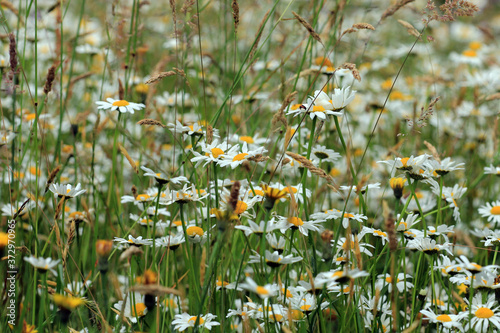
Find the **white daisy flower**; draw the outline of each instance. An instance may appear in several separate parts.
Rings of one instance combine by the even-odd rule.
[[[117,110],[122,113],[128,113],[134,114],[135,109],[136,110],[140,110],[146,107],[145,106],[145,105],[141,103],[135,103],[129,102],[125,100],[115,100],[111,98],[107,98],[107,102],[101,101],[96,102],[97,106],[98,104],[98,109],[108,110],[113,111]]]
[[[189,328],[197,326],[201,328],[205,328],[211,330],[213,326],[217,326],[221,324],[213,320],[217,317],[209,312],[207,315],[201,316],[192,316],[186,312],[181,314],[177,314],[172,322],[174,329],[179,331],[183,331]]]
[[[476,332],[481,333],[485,333],[489,331],[489,325],[491,324],[495,326],[497,330],[500,330],[500,317],[499,306],[495,306],[495,295],[489,295],[487,302],[483,305],[482,298],[482,294],[478,293],[472,300],[471,309],[470,311],[473,315],[468,324],[467,323],[464,330],[468,331],[472,329]],[[469,314],[469,310],[461,312],[466,316],[470,315]],[[468,303],[467,299],[464,301]]]
[[[133,323],[137,323],[137,319],[146,315],[147,311],[147,307],[143,301],[143,297],[140,293],[129,294],[126,300],[125,306],[123,301],[119,301],[112,306],[119,311],[122,311],[123,307],[123,315],[127,318]],[[118,313],[116,317],[117,319],[121,316]]]
[[[37,258],[32,255],[28,257],[24,257],[24,260],[32,265],[39,271],[43,273],[49,270],[56,276],[58,275],[56,270],[55,269],[58,265],[60,261],[61,260],[54,260],[51,258]]]
[[[484,173],[487,174],[493,174],[499,176],[500,176],[500,166],[495,167],[491,163],[489,167],[484,167]]]
[[[500,201],[495,201],[491,203],[486,203],[486,205],[482,206],[478,209],[479,214],[483,217],[487,217],[489,223],[490,222],[500,223]]]
[[[252,278],[248,277],[247,277],[245,281],[247,281],[239,286],[243,289],[256,293],[260,298],[264,299],[275,296],[277,294],[278,294],[279,289],[278,285],[274,284],[267,284],[263,286],[259,286]]]
[[[49,188],[50,191],[54,193],[54,196],[56,196],[60,198],[64,197],[67,198],[72,198],[77,196],[88,191],[85,189],[81,190],[81,185],[79,182],[75,188],[72,188],[72,185],[68,184],[63,185],[63,184],[60,185],[56,183],[53,183]]]

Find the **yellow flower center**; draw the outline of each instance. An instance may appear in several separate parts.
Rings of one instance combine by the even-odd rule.
[[[490,309],[485,307],[481,307],[475,312],[475,316],[479,318],[490,318],[494,316],[494,312]]]
[[[374,235],[381,236],[379,237],[384,237],[388,235],[386,233],[379,230],[374,230]]]
[[[496,215],[500,215],[500,206],[493,206],[490,211],[491,214]]]
[[[234,213],[239,215],[243,213],[247,210],[248,206],[245,202],[241,201],[238,201],[235,208]]]
[[[307,304],[304,305],[299,308],[303,311],[309,311],[309,310],[311,307],[311,305]]]
[[[115,106],[121,107],[122,106],[128,106],[130,103],[128,101],[124,100],[120,100],[113,102],[112,105]]]
[[[224,152],[222,149],[218,148],[213,148],[212,147],[211,152],[214,158],[217,158],[225,153]]]
[[[271,314],[269,317],[270,320],[279,321],[281,321],[283,318],[283,316],[279,314]]]
[[[448,322],[452,321],[452,320],[449,315],[445,314],[444,314],[437,316],[436,319],[437,320],[441,322]]]
[[[315,106],[317,105],[313,106],[312,111],[313,112],[324,112],[326,111],[324,107],[322,106]]]
[[[192,316],[188,321],[188,322],[192,322],[194,325],[196,322],[197,318],[196,316]],[[204,324],[204,319],[200,317],[198,321],[199,324],[202,325]]]
[[[481,48],[482,44],[480,42],[476,41],[473,41],[469,43],[469,48],[472,50],[477,50]]]
[[[249,154],[245,153],[239,153],[241,154],[237,154],[233,159],[233,162],[237,161],[241,161]]]
[[[258,293],[260,295],[268,295],[269,293],[269,291],[265,288],[261,286],[257,286],[256,289],[256,293]]]
[[[410,158],[406,157],[401,159],[401,162],[404,168],[405,167],[407,166],[407,163],[409,159]]]
[[[462,54],[463,56],[468,57],[475,57],[477,56],[477,52],[475,50],[467,49],[469,50],[465,50]]]
[[[135,316],[144,316],[144,311],[146,308],[145,304],[143,303],[136,303],[132,310],[132,315]]]
[[[25,117],[26,120],[29,121],[35,120],[36,116],[36,113],[28,113],[30,114],[26,114]]]
[[[190,226],[192,227],[188,227],[186,231],[187,235],[193,237],[197,235],[200,236],[202,236],[204,232],[202,228],[195,226]]]
[[[138,201],[145,201],[149,199],[151,197],[147,194],[141,194],[137,196],[136,199]]]
[[[254,142],[253,138],[250,136],[242,136],[238,139],[241,139],[239,140],[245,142],[249,144],[253,144]]]
[[[289,219],[289,223],[293,224],[294,226],[298,227],[304,224],[302,220],[303,219],[301,219],[297,217],[292,217]]]

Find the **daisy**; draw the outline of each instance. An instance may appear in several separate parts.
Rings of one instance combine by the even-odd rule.
[[[192,316],[186,312],[181,314],[177,314],[172,322],[174,329],[179,331],[183,331],[191,327],[195,327],[195,326],[211,330],[213,326],[217,326],[221,324],[213,320],[217,317],[209,312],[207,315],[201,316]]]
[[[188,182],[187,178],[183,176],[171,178],[162,172],[157,173],[150,169],[144,166],[141,166],[141,170],[145,171],[144,176],[147,176],[154,177],[157,182],[161,185],[168,184],[166,183],[171,183],[175,185],[181,184],[183,182]]]
[[[239,286],[243,289],[256,293],[260,298],[264,299],[275,296],[278,293],[279,289],[278,285],[274,284],[269,284],[262,286],[257,285],[257,284],[252,278],[248,277],[247,277],[245,281],[247,281]]]
[[[465,169],[462,167],[466,164],[464,163],[459,163],[450,160],[452,159],[448,157],[441,161],[433,160],[428,160],[427,162],[427,166],[430,171],[435,173],[441,176],[443,176],[447,174],[452,171],[461,170]]]
[[[75,188],[72,188],[72,185],[68,184],[66,185],[54,183],[49,188],[50,191],[54,193],[54,196],[61,198],[63,197],[67,199],[68,198],[72,198],[77,196],[88,191],[85,189],[81,190],[81,185],[79,182]]]
[[[308,230],[315,231],[321,231],[320,227],[315,224],[325,222],[318,220],[304,221],[300,218],[294,216],[289,218],[284,217],[280,217],[280,219],[276,226],[283,234],[287,229],[297,230],[304,235],[308,237]]]
[[[368,218],[362,214],[350,213],[346,213],[348,212],[344,213],[342,221],[342,226],[345,228],[347,228],[349,224],[350,219],[356,220],[356,221],[360,223],[365,222],[362,220],[367,220]]]
[[[235,226],[235,229],[243,230],[245,234],[248,238],[251,234],[261,235],[265,233],[263,232],[270,233],[275,230],[278,229],[277,223],[274,222],[274,218],[273,218],[268,222],[262,221],[258,224],[252,221],[248,220],[248,222],[249,226],[239,225]]]
[[[491,203],[486,203],[486,205],[482,206],[478,209],[479,214],[483,217],[487,217],[489,223],[490,222],[500,223],[500,201],[495,201]]]
[[[394,161],[377,161],[377,163],[385,164],[390,166],[390,170],[392,175],[394,174],[395,170],[406,171],[410,171],[413,169],[419,170],[424,164],[431,155],[424,154],[416,157],[412,155],[410,157],[406,157],[402,158],[396,157]]]
[[[351,280],[355,279],[359,277],[369,276],[369,272],[362,271],[357,269],[345,270],[340,268],[326,272],[319,273],[315,279],[315,284],[316,282],[320,285],[327,284],[328,288],[336,284],[346,284]]]
[[[415,224],[420,222],[419,216],[420,215],[411,213],[404,219],[402,219],[398,213],[398,215],[396,219],[396,230],[399,232],[404,232],[408,230]]]
[[[129,235],[127,239],[116,237],[114,237],[113,241],[117,242],[120,244],[127,244],[137,246],[148,245],[148,246],[152,245],[153,240],[151,239],[143,239],[142,235],[137,238],[136,238],[131,235]]]
[[[468,316],[466,314],[462,313],[458,315],[448,314],[441,314],[439,315],[435,313],[430,309],[424,310],[419,311],[432,323],[441,324],[444,328],[451,329],[455,328],[462,332],[462,325],[460,322]]]
[[[53,276],[58,276],[57,272],[54,268],[58,266],[60,260],[54,260],[51,258],[37,258],[32,255],[28,257],[24,257],[24,260],[34,266],[39,272],[44,273],[48,271],[49,270],[55,275]]]
[[[194,225],[190,225],[186,226],[186,231],[187,239],[192,243],[201,243],[202,246],[206,241],[207,239],[207,232],[202,229],[201,227]],[[180,229],[183,227],[177,227]]]
[[[2,131],[4,132],[0,132],[0,147],[1,147],[8,144],[13,140],[16,135],[16,133],[9,131]]]
[[[400,293],[402,293],[406,290],[407,291],[415,286],[411,283],[406,280],[413,278],[409,275],[403,273],[399,273],[396,279],[396,286],[398,289]],[[377,280],[375,283],[375,287],[381,290],[386,286],[388,287],[388,292],[392,292],[392,277],[388,274],[377,275]]]
[[[490,295],[486,303],[484,305],[482,302],[482,294],[478,293],[472,300],[471,309],[473,316],[465,327],[466,331],[473,329],[477,332],[485,333],[489,331],[489,324],[495,325],[496,329],[500,330],[500,312],[498,311],[500,307],[494,306],[496,302],[494,295]],[[463,311],[464,316],[468,316],[470,310]],[[464,301],[468,303],[467,299]]]
[[[354,99],[356,91],[353,91],[350,86],[347,86],[340,89],[339,88],[335,88],[333,93],[330,102],[333,106],[333,110],[337,111],[343,109]]]
[[[388,236],[386,232],[381,231],[381,230],[363,226],[362,231],[361,229],[360,236],[361,236],[365,234],[370,234],[381,239],[382,240],[382,244],[385,245],[388,240]]]
[[[463,271],[467,271],[472,274],[476,274],[480,272],[486,271],[491,273],[493,274],[496,269],[500,267],[496,265],[494,265],[482,266],[476,263],[471,263],[466,256],[463,255],[456,259],[458,263],[448,268],[448,270],[455,269],[453,268],[460,267]]]
[[[129,102],[125,100],[115,100],[111,98],[107,98],[107,102],[101,101],[96,102],[97,106],[98,104],[98,109],[100,109],[113,111],[117,110],[122,113],[129,113],[134,114],[135,110],[140,110],[146,107],[145,106],[145,105],[141,103],[135,103]]]
[[[293,257],[293,255],[282,256],[277,250],[272,253],[266,249],[265,256],[263,261],[269,266],[273,268],[279,267],[283,265],[290,264],[300,261],[304,258],[300,257]],[[253,250],[254,255],[250,255],[248,263],[261,263],[261,257],[259,253]]]
[[[117,321],[121,314],[127,318],[133,323],[137,323],[138,318],[145,316],[147,312],[147,308],[143,300],[143,296],[138,293],[134,293],[124,297],[127,299],[124,305],[124,301],[120,300],[112,306],[119,311],[116,317]]]
[[[241,152],[238,148],[240,146],[238,145],[233,146],[226,154],[224,154],[222,159],[218,161],[218,165],[222,167],[231,166],[232,169],[234,169],[242,164],[249,159],[258,155],[264,154],[267,150],[262,147],[253,150],[249,150],[246,141],[243,145]]]
[[[436,241],[429,238],[417,238],[408,242],[408,248],[418,250],[430,255],[436,253],[440,251],[447,251],[451,256],[452,254],[450,250],[451,243],[445,243],[441,245],[436,243]]]
[[[500,166],[495,167],[491,163],[489,167],[484,167],[484,173],[487,174],[493,174],[499,176],[500,176]]]
[[[169,248],[173,250],[177,249],[180,245],[181,244],[185,242],[185,239],[183,233],[179,233],[175,235],[169,235],[159,238],[155,239],[156,245],[156,246]]]
[[[333,150],[334,149],[329,149],[324,146],[318,145],[316,147],[311,150],[312,154],[317,158],[323,162],[334,162],[342,157],[341,156],[341,155]]]
[[[11,217],[15,215],[18,211],[20,209],[21,209],[18,215],[21,216],[25,214],[36,207],[36,203],[33,201],[28,201],[28,198],[25,198],[25,200],[14,205],[10,204],[10,203],[3,205],[1,211],[2,211],[2,215]],[[28,202],[25,204],[23,203]]]
[[[213,162],[217,163],[224,157],[225,151],[229,150],[231,147],[225,140],[220,143],[216,138],[211,144],[207,144],[203,142],[201,144],[201,148],[203,155],[193,150],[193,153],[195,157],[191,158],[191,162],[195,163],[195,166],[198,167],[204,162],[204,167],[209,163]]]
[[[276,236],[274,233],[269,233],[266,235],[266,239],[273,250],[277,251],[280,254],[282,254],[285,248],[286,244],[286,240],[285,238],[280,236],[278,240]]]

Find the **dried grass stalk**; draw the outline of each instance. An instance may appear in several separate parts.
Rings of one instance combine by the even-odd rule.
[[[500,93],[495,93],[491,95],[490,95],[485,98],[486,101],[497,100],[495,99],[500,99]]]
[[[124,87],[121,80],[122,79],[118,79],[119,88],[118,92],[119,98],[119,100],[123,100],[125,95],[125,92]]]
[[[175,76],[177,73],[174,71],[169,71],[165,72],[161,72],[157,74],[151,76],[151,78],[144,83],[146,84],[152,84],[157,82],[161,80],[166,77]]]
[[[259,44],[263,31],[264,25],[267,20],[270,10],[268,10],[261,21],[259,26],[257,32],[253,46],[250,52],[249,57],[248,59],[252,60],[254,56]]]
[[[137,122],[137,124],[141,125],[141,126],[145,125],[158,126],[164,128],[167,126],[163,124],[159,121],[153,119],[145,118],[147,119],[143,119]]]
[[[0,6],[1,6],[8,9],[12,12],[17,16],[18,14],[18,12],[16,8],[11,2],[5,0],[1,0],[3,1],[0,1]]]
[[[45,189],[44,194],[48,191],[50,186],[61,169],[61,165],[59,165],[55,167],[50,173],[47,180]]]
[[[361,77],[357,68],[356,69],[356,65],[352,63],[344,63],[344,64],[340,66],[340,68],[345,69],[346,69],[350,70],[354,78],[360,82],[361,81]]]
[[[45,84],[43,90],[44,94],[47,95],[52,89],[52,85],[54,81],[55,77],[55,71],[56,67],[57,66],[53,65],[49,68]]]
[[[236,210],[239,196],[240,187],[241,185],[239,181],[235,181],[232,185],[229,198],[228,199],[228,204],[232,209],[233,211]]]
[[[143,254],[143,250],[136,246],[131,246],[121,254],[119,258],[119,261],[123,261],[123,260],[131,258],[134,255],[139,255]]]
[[[398,20],[398,24],[399,23],[406,28],[409,34],[415,37],[420,38],[421,34],[419,32],[413,25],[406,21],[402,20]]]
[[[294,99],[297,94],[297,91],[294,91],[286,96],[280,108],[277,113],[273,116],[272,121],[272,127],[275,128],[277,123],[282,123],[287,129],[288,125],[288,124],[284,111],[291,103]]]
[[[129,163],[132,167],[135,173],[139,174],[139,170],[135,162],[132,158],[128,153],[126,149],[119,143],[118,142],[118,147],[121,153],[125,156]]]
[[[17,66],[18,64],[17,57],[16,42],[14,33],[10,33],[9,36],[9,50],[10,62],[10,66],[12,73],[16,74],[17,72]]]
[[[381,17],[381,21],[388,17],[392,16],[396,12],[401,8],[410,3],[414,1],[415,0],[398,0],[395,4],[391,5],[382,15]]]
[[[396,234],[395,225],[395,221],[392,214],[386,201],[384,200],[382,204],[383,204],[383,212],[385,223],[385,227],[387,234],[389,242],[389,247],[391,251],[396,251],[398,243]]]
[[[353,24],[352,28],[358,29],[361,30],[375,30],[375,29],[372,25],[368,23],[362,23],[364,22],[360,23]]]
[[[25,206],[29,203],[30,199],[31,198],[27,198],[23,203],[21,206],[14,215],[13,214],[12,220],[15,220],[23,210]]]
[[[211,125],[208,125],[207,130],[207,135],[206,140],[207,138],[207,144],[211,144],[213,140],[213,137],[214,133],[213,128]]]
[[[433,156],[433,157],[436,161],[441,162],[441,160],[436,148],[430,143],[429,142],[424,140],[424,143],[431,152]]]
[[[175,295],[182,296],[181,292],[173,288],[170,288],[159,285],[153,284],[149,284],[151,285],[137,285],[133,286],[128,290],[133,292],[137,292],[144,295],[147,294],[157,296],[163,296],[167,294],[171,294]]]
[[[319,35],[307,21],[295,12],[293,10],[292,13],[299,22],[304,26],[311,36],[312,37],[317,41],[323,45],[324,45]]]
[[[333,178],[329,175],[323,170],[314,166],[312,162],[305,157],[301,155],[287,151],[286,154],[293,158],[295,160],[299,162],[312,173],[326,180],[330,183],[334,183]]]
[[[252,157],[248,158],[249,161],[256,162],[261,162],[266,161],[270,158],[267,156],[265,156],[261,154],[258,154]]]
[[[232,0],[231,6],[232,8],[232,12],[234,24],[235,32],[237,32],[237,29],[240,21],[239,16],[239,6],[237,0]]]

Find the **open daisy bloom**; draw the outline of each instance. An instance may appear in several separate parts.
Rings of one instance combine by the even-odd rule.
[[[56,196],[60,198],[65,197],[66,199],[75,197],[87,191],[86,189],[81,190],[81,185],[79,182],[76,187],[73,188],[72,185],[68,184],[65,185],[53,184],[49,187],[50,191],[54,193],[54,196]]]
[[[174,329],[182,332],[183,331],[191,327],[195,327],[195,326],[208,329],[209,331],[214,326],[220,325],[220,322],[212,321],[217,317],[209,312],[207,315],[201,316],[192,316],[186,313],[185,313],[175,315],[175,319],[172,322],[173,325],[175,325]]]
[[[99,101],[95,103],[98,105],[98,109],[114,111],[117,110],[122,113],[129,113],[134,114],[135,110],[140,110],[146,107],[145,106],[145,105],[141,103],[135,103],[129,102],[125,100],[115,100],[111,98],[107,98],[107,102],[103,101]]]
[[[44,273],[48,271],[49,270],[56,276],[58,275],[56,269],[55,271],[55,267],[59,264],[60,260],[54,260],[51,258],[37,258],[33,256],[29,256],[31,257],[26,257],[23,259],[35,267],[39,272]]]

